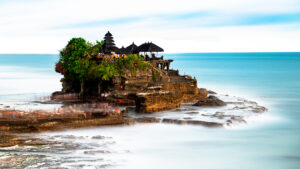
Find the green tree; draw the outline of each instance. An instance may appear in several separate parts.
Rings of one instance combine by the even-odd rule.
[[[87,78],[87,73],[90,64],[88,59],[87,58],[89,46],[87,42],[82,38],[72,38],[68,43],[65,48],[63,48],[60,52],[60,58],[57,64],[56,65],[56,71],[58,65],[61,67],[62,71],[60,71],[66,78],[71,79],[77,79],[81,81],[81,94],[84,93],[84,82]]]
[[[120,77],[124,75],[126,69],[130,70],[133,75],[136,71],[136,69],[143,70],[145,71],[151,64],[144,61],[142,57],[134,54],[130,54],[125,58],[108,58],[103,60],[99,63],[91,56],[98,55],[96,54],[103,52],[103,47],[104,41],[98,41],[94,44],[86,41],[82,38],[72,38],[64,48],[60,52],[60,56],[55,68],[56,72],[63,74],[66,79],[75,79],[81,81],[81,89],[80,93],[83,94],[84,92],[84,82],[91,79],[95,80],[99,80],[98,89],[100,93],[101,82],[110,80],[113,76],[118,76]]]

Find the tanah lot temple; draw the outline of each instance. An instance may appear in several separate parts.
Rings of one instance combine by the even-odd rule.
[[[100,79],[94,79],[82,81],[66,77],[61,79],[62,85],[62,91],[60,92],[54,93],[52,98],[57,98],[56,96],[72,93],[80,93],[87,100],[97,100],[106,101],[112,103],[118,103],[124,106],[135,106],[137,112],[153,112],[172,109],[179,107],[181,103],[199,100],[207,97],[207,91],[197,87],[197,80],[187,75],[180,75],[178,70],[170,69],[170,63],[174,60],[165,60],[162,56],[158,57],[158,53],[164,51],[161,47],[151,42],[144,43],[139,46],[133,43],[125,48],[125,47],[118,48],[115,44],[114,39],[111,33],[107,32],[98,53],[92,57],[101,63],[104,60],[110,59],[115,57],[124,58],[129,57],[130,54],[135,54],[141,56],[144,62],[149,64],[145,71],[138,69],[138,64],[134,64],[134,74],[132,70],[126,69],[122,75],[114,76],[107,81],[104,81]],[[101,96],[105,93],[104,97]]]
[[[151,42],[146,42],[138,46],[133,42],[133,43],[125,48],[123,45],[120,49],[115,44],[114,39],[111,33],[109,31],[105,34],[104,38],[104,42],[103,53],[99,53],[96,58],[110,57],[108,56],[115,57],[125,57],[129,54],[136,54],[143,57],[145,61],[147,61],[151,62],[154,66],[159,68],[163,70],[169,71],[170,69],[170,63],[174,60],[164,60],[163,57],[164,56],[158,57],[158,52],[165,52],[162,48]]]

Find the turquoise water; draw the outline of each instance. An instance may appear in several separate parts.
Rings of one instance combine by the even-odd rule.
[[[104,134],[112,136],[117,139],[117,146],[129,149],[132,153],[121,158],[129,161],[119,168],[204,168],[221,169],[226,168],[263,169],[267,168],[282,169],[300,169],[300,163],[300,53],[195,53],[193,54],[165,54],[164,58],[173,59],[172,68],[180,70],[181,74],[187,74],[197,78],[199,87],[207,88],[223,94],[235,95],[255,101],[269,109],[261,119],[257,119],[247,127],[227,129],[211,129],[194,126],[160,125],[155,124],[105,128],[101,130]],[[53,71],[54,64],[58,55],[0,55],[0,103],[15,98],[20,94],[28,96],[41,93],[47,94],[60,89],[60,76]],[[73,134],[84,134],[87,132],[74,130]],[[90,132],[100,132],[101,129],[91,129]]]
[[[240,159],[242,163],[237,163],[244,168],[300,168],[300,72],[300,53],[215,53],[213,54],[168,54],[166,58],[174,59],[173,68],[178,69],[187,74],[194,76],[198,79],[199,86],[203,85],[208,88],[212,87],[220,93],[224,92],[229,94],[233,93],[237,95],[257,101],[269,108],[268,114],[275,118],[271,122],[249,130],[231,131],[227,131],[221,134],[221,137],[231,138],[229,142],[224,142],[224,148],[220,143],[215,149],[221,148],[226,149],[229,156]]]

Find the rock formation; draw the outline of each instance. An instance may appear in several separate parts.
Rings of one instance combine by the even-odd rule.
[[[138,112],[153,112],[172,109],[179,107],[182,102],[186,102],[195,101],[201,99],[206,99],[208,92],[204,89],[198,89],[196,79],[186,75],[184,76],[180,75],[178,71],[170,69],[170,65],[173,60],[166,60],[162,57],[156,57],[154,53],[163,52],[163,49],[151,42],[145,43],[138,47],[133,44],[128,47],[129,51],[122,51],[116,47],[111,33],[109,32],[105,35],[103,44],[97,43],[96,48],[89,48],[84,39],[80,38],[74,38],[70,40],[67,46],[62,50],[60,59],[56,66],[56,71],[64,75],[64,77],[61,81],[63,87],[61,92],[53,93],[52,98],[58,100],[66,97],[59,97],[59,95],[74,93],[78,94],[81,101],[88,101],[92,100],[105,101],[116,103],[123,105],[135,105]],[[95,51],[99,47],[98,53],[92,53],[89,51]],[[83,56],[77,56],[80,51]],[[84,53],[89,53],[86,57]],[[145,53],[149,52],[150,56]],[[139,54],[144,53],[144,55]]]
[[[209,97],[204,99],[200,99],[198,102],[193,105],[194,106],[207,106],[212,107],[221,106],[225,106],[226,104],[225,102],[219,99],[215,96],[212,95],[210,96]]]
[[[108,93],[107,97],[101,98],[106,101],[126,105],[136,106],[136,110],[139,112],[154,112],[172,109],[179,107],[182,102],[196,101],[200,99],[206,99],[207,95],[207,91],[204,89],[199,89],[197,86],[197,80],[192,78],[189,76],[183,76],[179,75],[178,71],[172,70],[164,70],[153,67],[145,71],[141,71],[137,70],[134,75],[128,72],[121,78],[120,77],[116,77],[105,84],[103,83],[101,87],[103,91]],[[79,92],[80,88],[79,82],[62,79],[61,81],[63,85],[62,93]],[[93,99],[98,99],[97,94],[97,87],[91,82],[87,82],[85,89],[88,94],[86,98]]]

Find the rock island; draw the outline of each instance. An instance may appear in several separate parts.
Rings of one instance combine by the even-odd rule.
[[[61,80],[63,86],[62,91],[53,93],[52,99],[66,101],[70,100],[99,101],[105,101],[127,106],[135,106],[137,112],[154,112],[172,109],[179,107],[184,102],[189,102],[207,98],[207,90],[197,88],[197,80],[187,75],[180,75],[179,70],[169,69],[173,60],[166,60],[163,56],[159,56],[159,53],[164,51],[161,47],[151,42],[147,42],[138,46],[133,43],[127,47],[116,48],[112,34],[108,31],[105,35],[104,40],[98,41],[94,44],[87,42],[81,38],[75,38],[71,39],[64,49],[60,50],[60,58],[56,65],[56,71],[64,76]],[[77,97],[62,97],[67,94],[73,94]]]

